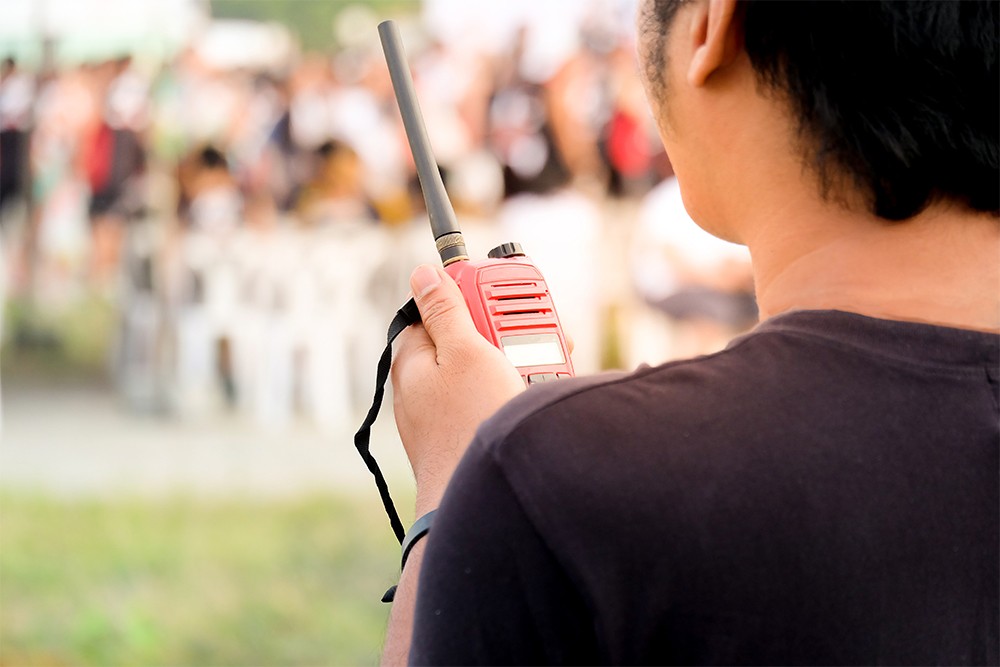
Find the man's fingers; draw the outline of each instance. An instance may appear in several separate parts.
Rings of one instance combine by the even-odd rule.
[[[434,343],[429,337],[425,329],[421,323],[417,323],[410,326],[400,334],[394,345],[395,349],[394,358],[406,358],[421,354],[427,349],[433,351],[434,347]]]
[[[431,265],[420,265],[413,271],[410,282],[416,303],[421,314],[422,322],[427,333],[438,349],[457,347],[470,336],[479,336],[460,290],[455,282],[442,268]]]

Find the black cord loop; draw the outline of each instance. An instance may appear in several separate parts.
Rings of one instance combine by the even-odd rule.
[[[421,321],[420,314],[412,297],[398,310],[388,329],[387,336],[387,344],[378,362],[375,391],[372,404],[362,424],[354,437],[354,443],[368,469],[372,474],[395,536],[402,545],[405,533],[389,492],[388,486],[383,474],[370,450],[371,428],[377,418],[384,398],[385,386],[390,373],[392,356],[392,344],[396,337],[410,325]]]

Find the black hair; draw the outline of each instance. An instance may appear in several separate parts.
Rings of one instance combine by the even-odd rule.
[[[216,147],[210,145],[204,147],[200,152],[198,156],[198,161],[201,166],[210,169],[228,169],[228,162],[224,154]]]
[[[334,139],[328,139],[319,146],[316,150],[316,155],[322,160],[328,160],[334,157],[342,154],[355,155],[355,151],[346,143],[342,141]]]
[[[868,198],[872,212],[887,220],[905,220],[919,213],[936,200],[958,201],[977,211],[1000,215],[1000,68],[998,64],[998,30],[1000,26],[1000,3],[984,0],[920,2],[831,0],[786,2],[743,0],[740,4],[747,53],[762,83],[787,98],[799,124],[799,131],[809,149],[808,160],[820,176],[826,195],[837,172],[848,174]],[[655,0],[655,12],[663,33],[683,0]]]

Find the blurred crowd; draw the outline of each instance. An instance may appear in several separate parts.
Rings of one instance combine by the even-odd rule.
[[[70,67],[27,70],[8,58],[0,70],[0,213],[5,297],[52,305],[89,291],[112,300],[121,320],[112,345],[114,377],[124,396],[135,406],[197,413],[227,403],[270,425],[282,425],[302,411],[321,425],[338,425],[365,401],[388,320],[407,294],[406,279],[415,263],[437,260],[385,63],[373,35],[333,54],[307,53],[277,69],[218,68],[189,48],[159,67],[135,62],[128,56]],[[476,49],[472,40],[444,43],[412,21],[403,21],[404,38],[432,145],[471,250],[478,257],[500,242],[518,240],[543,269],[576,341],[575,363],[581,372],[663,358],[678,350],[652,349],[663,331],[648,327],[646,348],[634,335],[635,354],[607,354],[616,297],[601,276],[616,270],[651,317],[696,322],[698,341],[711,337],[705,323],[727,336],[751,324],[755,317],[745,253],[702,240],[696,262],[683,247],[698,233],[686,216],[636,75],[631,36],[597,17],[581,23],[572,46],[556,56],[540,57],[525,26],[501,50]]]

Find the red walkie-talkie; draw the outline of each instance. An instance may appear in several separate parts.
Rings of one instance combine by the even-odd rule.
[[[398,31],[393,21],[384,21],[377,26],[399,108],[413,156],[437,248],[446,271],[458,283],[479,333],[503,351],[529,385],[574,375],[565,337],[545,280],[518,243],[504,243],[490,251],[487,259],[473,262],[469,259],[463,237],[432,153]]]

